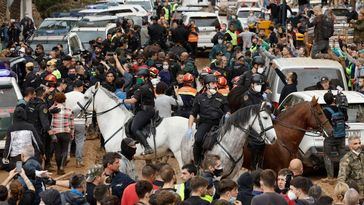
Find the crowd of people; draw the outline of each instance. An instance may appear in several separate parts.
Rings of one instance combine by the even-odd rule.
[[[211,40],[214,45],[209,54],[210,63],[199,72],[195,63],[199,30],[193,20],[187,27],[181,20],[173,21],[172,15],[178,5],[177,1],[157,5],[157,15],[139,25],[135,25],[131,19],[121,19],[115,33],[109,33],[105,39],[99,38],[90,41],[91,49],[81,53],[80,58],[67,56],[61,43],[48,52],[39,43],[34,50],[28,45],[29,35],[35,28],[29,17],[19,23],[13,20],[1,27],[2,57],[22,57],[26,59],[23,69],[11,70],[9,61],[0,62],[1,73],[16,78],[24,97],[15,108],[13,124],[9,127],[2,162],[9,175],[0,188],[0,204],[140,204],[241,204],[245,205],[276,204],[296,204],[323,205],[334,204],[357,205],[364,194],[364,154],[361,150],[360,137],[348,136],[350,152],[346,153],[342,148],[346,136],[328,136],[325,147],[326,154],[334,146],[339,151],[340,161],[338,181],[332,198],[324,194],[319,186],[313,184],[311,180],[302,176],[303,170],[301,160],[293,159],[289,167],[276,173],[272,169],[261,170],[264,147],[260,142],[248,142],[252,155],[252,172],[245,172],[235,181],[228,179],[220,180],[223,168],[219,156],[204,156],[202,148],[205,134],[218,125],[221,118],[227,119],[232,112],[227,103],[227,97],[230,91],[237,87],[242,88],[242,108],[269,100],[270,88],[265,76],[267,61],[276,58],[307,57],[336,59],[343,65],[350,89],[364,93],[364,8],[354,8],[348,21],[354,29],[354,42],[349,44],[339,37],[339,46],[329,46],[329,38],[333,35],[335,16],[329,11],[324,14],[319,6],[309,10],[308,2],[299,1],[300,11],[296,16],[282,18],[282,14],[290,10],[283,0],[283,6],[272,0],[267,7],[271,12],[271,20],[276,23],[269,28],[269,35],[255,26],[258,20],[251,18],[249,26],[243,27],[236,16],[229,17],[228,24],[216,25],[216,34]],[[78,102],[84,99],[84,91],[97,83],[118,97],[124,106],[136,113],[130,128],[134,139],[125,138],[120,145],[120,152],[106,153],[99,164],[92,166],[86,175],[76,174],[66,181],[52,179],[49,171],[57,171],[57,175],[65,175],[65,168],[71,159],[71,153],[75,152],[76,167],[84,167],[83,153],[86,132],[84,119],[80,117]],[[198,120],[193,150],[194,164],[184,164],[181,170],[181,184],[177,184],[176,170],[168,164],[147,165],[142,168],[140,175],[136,172],[133,157],[136,151],[136,142],[142,143],[145,155],[155,152],[148,143],[143,129],[154,116],[156,109],[161,117],[180,116],[189,118],[187,135],[192,135],[193,124]],[[280,103],[290,93],[297,91],[297,74],[293,72],[285,75],[273,64],[271,67],[284,82]],[[334,97],[328,93],[325,97],[326,103],[335,109],[324,111],[331,124],[335,124],[332,117],[338,111],[334,102]],[[332,158],[327,155],[325,162],[329,182],[333,182],[334,176]],[[304,42],[303,36],[311,26],[314,30],[313,43]],[[329,90],[329,78],[323,77],[315,89]],[[53,185],[63,186],[71,190],[63,192],[46,188]],[[56,162],[56,170],[52,164],[53,154]],[[17,166],[22,161],[22,167]]]

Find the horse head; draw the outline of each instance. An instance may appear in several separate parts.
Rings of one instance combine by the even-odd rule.
[[[101,86],[99,82],[98,82],[93,86],[92,86],[85,91],[84,95],[84,99],[81,101],[77,102],[78,106],[80,107],[83,112],[89,113],[95,110],[94,106],[92,104],[95,99],[94,99],[98,91],[98,90]]]
[[[257,140],[263,140],[267,144],[272,144],[276,142],[277,136],[274,128],[270,110],[271,110],[270,106],[265,102],[264,102],[260,105],[259,110],[256,110],[256,116],[251,120],[250,125],[251,129],[258,133],[257,136],[253,135],[251,136],[253,137],[262,138]]]
[[[313,128],[316,129],[318,129],[323,132],[324,136],[329,136],[333,131],[333,129],[331,125],[325,115],[319,103],[318,102],[318,97],[317,99],[314,95],[311,100],[311,102],[309,102],[310,106],[309,118],[308,125]]]

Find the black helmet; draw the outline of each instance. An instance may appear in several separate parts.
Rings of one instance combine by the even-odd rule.
[[[251,83],[264,84],[264,79],[262,75],[258,74],[253,74],[251,78]]]
[[[253,66],[255,64],[264,65],[265,63],[265,61],[263,57],[259,56],[255,56],[253,59]]]
[[[140,77],[149,77],[150,75],[150,73],[148,69],[141,69],[137,72],[137,76]]]
[[[205,75],[204,79],[204,83],[207,84],[211,82],[217,82],[217,80],[216,76],[212,74],[207,74],[209,75]]]
[[[151,17],[152,22],[153,21],[157,21],[158,20],[158,16],[155,15]]]

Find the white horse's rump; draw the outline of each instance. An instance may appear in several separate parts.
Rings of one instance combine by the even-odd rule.
[[[105,111],[116,106],[119,102],[115,95],[97,84],[88,89],[85,93],[85,100],[79,104],[84,105],[88,102],[90,103],[87,107],[88,112],[92,112],[93,110],[97,113],[97,121],[102,135],[106,143],[105,148],[107,152],[120,151],[121,140],[126,137],[124,126],[127,121],[134,115],[122,105],[119,106],[107,112],[103,113]],[[164,118],[160,124],[156,129],[156,135],[155,139],[156,143],[156,149],[159,152],[163,152],[169,149],[173,152],[174,156],[178,162],[180,167],[183,167],[181,156],[181,145],[182,139],[188,128],[188,119],[175,116],[177,117]],[[137,147],[136,155],[140,155],[144,149],[139,143]],[[154,147],[153,135],[147,139],[147,140],[153,149]],[[113,137],[109,140],[112,135]]]

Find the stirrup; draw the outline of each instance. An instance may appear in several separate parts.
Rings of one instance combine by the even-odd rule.
[[[144,150],[143,155],[153,154],[154,152],[154,150],[150,147],[145,147]]]

